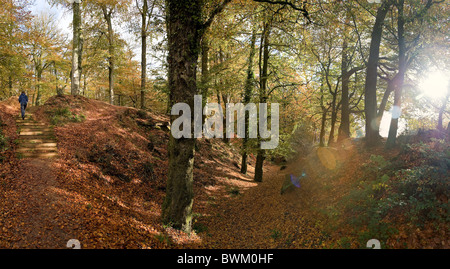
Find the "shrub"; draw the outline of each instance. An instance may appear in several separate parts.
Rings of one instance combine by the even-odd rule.
[[[2,161],[3,163],[4,157],[2,153],[7,150],[9,149],[9,142],[7,137],[3,135],[2,126],[3,125],[0,119],[0,164]]]
[[[281,231],[280,231],[277,229],[273,229],[270,231],[271,233],[270,237],[274,239],[278,239],[281,238],[282,234]]]
[[[206,232],[208,229],[208,227],[202,223],[196,222],[193,225],[193,229],[197,234],[199,233]]]
[[[7,138],[2,135],[1,130],[0,131],[0,163],[3,162],[4,158],[5,158],[2,153],[8,149],[8,148],[7,144],[8,146]]]
[[[160,233],[153,236],[160,242],[170,246],[171,245],[173,244],[171,239],[170,236],[162,233]]]
[[[65,108],[57,108],[52,110],[46,111],[51,116],[50,119],[52,125],[63,125],[69,122],[81,122],[85,120],[85,116],[82,114],[73,114],[68,107],[63,107]]]
[[[233,187],[235,186],[231,187],[228,191],[231,196],[238,196],[240,193],[240,191],[238,187]]]
[[[448,171],[450,167],[450,155],[449,145],[443,140],[435,140],[430,144],[419,143],[406,146],[398,159],[403,161],[397,161],[394,165],[380,156],[371,156],[370,161],[364,167],[364,179],[359,182],[355,189],[340,201],[344,209],[343,213],[346,218],[344,222],[353,226],[360,231],[358,235],[362,247],[370,238],[377,238],[382,242],[387,240],[391,234],[398,232],[393,227],[393,222],[400,217],[405,221],[413,225],[422,226],[428,222],[450,222],[450,207],[448,201],[450,186]]]
[[[8,148],[8,141],[7,137],[5,137],[2,133],[0,129],[0,152],[6,151]]]
[[[405,215],[409,220],[417,225],[421,226],[428,221],[444,221],[448,222],[450,219],[450,209],[449,204],[440,198],[444,197],[448,198],[450,187],[448,172],[448,165],[446,169],[441,166],[448,162],[450,158],[443,158],[440,162],[436,162],[432,158],[428,158],[424,163],[416,167],[399,171],[397,180],[392,184],[395,191],[389,197],[396,206],[402,209]]]

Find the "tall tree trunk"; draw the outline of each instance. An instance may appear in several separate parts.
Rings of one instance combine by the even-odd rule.
[[[377,70],[379,58],[379,53],[382,35],[384,20],[392,4],[392,0],[385,0],[381,5],[377,11],[376,20],[372,31],[370,49],[369,57],[367,65],[366,77],[364,90],[365,98],[365,111],[366,121],[365,125],[366,139],[366,146],[372,146],[377,143],[379,136],[376,117],[377,113],[377,100],[376,96],[377,92],[376,85],[377,87]]]
[[[78,95],[80,92],[80,83],[82,68],[81,62],[82,56],[82,51],[81,28],[81,20],[80,3],[74,1],[72,5],[73,9],[73,38],[72,61],[71,84],[71,95]]]
[[[260,103],[266,103],[267,99],[267,93],[266,91],[268,75],[269,48],[269,43],[270,27],[271,27],[269,23],[265,23],[262,37],[261,38],[260,62],[262,61],[262,68],[260,63],[260,88],[259,95]],[[262,182],[263,176],[263,165],[265,157],[265,150],[260,148],[261,138],[258,133],[258,140],[259,140],[256,160],[255,169],[254,181],[258,182]],[[259,116],[261,116],[261,111],[259,111]],[[262,60],[261,58],[262,54]]]
[[[208,98],[208,93],[209,89],[208,85],[209,81],[209,71],[208,67],[209,55],[209,44],[208,39],[204,35],[201,41],[201,52],[202,50],[201,59],[201,86],[202,104],[202,108],[206,106]],[[202,113],[202,123],[204,123],[206,117]]]
[[[222,106],[223,111],[225,111],[227,100],[229,95],[224,93],[224,88],[225,90],[223,79],[220,79],[220,90],[217,91],[217,95],[219,106]],[[223,113],[223,119],[222,117],[223,122],[222,127],[223,125],[223,134],[224,134],[222,139],[224,143],[229,143],[229,140],[226,135],[226,121],[227,121],[226,117],[227,117],[226,113]],[[219,48],[219,65],[223,65],[225,63],[226,59],[221,46]],[[222,98],[222,102],[220,102],[220,97]]]
[[[143,0],[143,5],[141,15],[142,19],[141,32],[141,83],[140,87],[141,103],[140,102],[141,109],[145,109],[145,96],[146,84],[146,80],[147,72],[146,74],[147,66],[147,20],[148,6],[148,2],[147,0]]]
[[[228,144],[230,142],[230,138],[228,138],[226,134],[227,130],[226,128],[227,117],[226,113],[223,113],[223,120],[222,118],[223,124],[223,142]],[[229,98],[230,98],[229,94],[224,95],[222,92],[222,97],[224,109],[225,112],[226,104],[229,103]]]
[[[324,147],[325,145],[325,131],[326,121],[328,110],[329,109],[325,107],[324,98],[324,88],[323,81],[320,86],[320,106],[322,111],[321,124],[319,135],[319,147]]]
[[[256,33],[254,29],[252,33],[250,48],[250,53],[248,61],[247,76],[245,84],[243,100],[243,105],[247,105],[250,101],[253,90],[254,77],[253,66],[253,61],[255,54]],[[243,139],[242,154],[241,169],[241,173],[246,174],[247,172],[247,152],[249,137],[249,113],[245,112],[245,135]]]
[[[34,105],[36,106],[40,105],[41,93],[41,87],[42,75],[43,69],[42,69],[39,67],[37,67],[36,70],[36,80],[37,78],[36,87],[36,97],[34,101]]]
[[[107,39],[108,37],[108,54],[109,52],[108,60],[109,64],[108,67],[109,89],[109,100],[110,104],[114,105],[114,71],[115,67],[114,46],[114,36],[112,24],[112,9],[110,10],[109,11],[105,4],[101,6],[103,12],[104,18],[107,24],[108,32]]]
[[[82,95],[85,96],[86,96],[87,82],[87,77],[85,73],[83,76],[83,88]]]
[[[61,89],[63,88],[58,87],[58,76],[57,69],[54,63],[53,65],[54,69],[53,69],[55,77],[55,91],[57,95],[62,95]]]
[[[205,22],[201,22],[203,4],[202,0],[183,1],[175,0],[166,0],[165,4],[168,51],[167,63],[168,67],[169,106],[178,103],[185,103],[194,108],[194,97],[197,93],[197,62],[200,50],[200,43],[202,36],[207,28],[211,23],[214,16],[221,12],[225,6],[231,0],[225,0],[211,13],[211,17]],[[168,152],[169,162],[166,195],[162,207],[162,219],[164,223],[169,224],[190,234],[192,228],[193,180],[193,169],[196,138],[184,138],[176,139],[170,134]],[[194,125],[194,116],[191,112],[191,129]],[[171,116],[171,124],[177,116]]]
[[[9,74],[8,79],[9,95],[9,96],[13,96],[12,92],[13,90],[13,85],[12,76],[10,75]]]
[[[441,107],[440,108],[439,112],[438,119],[437,129],[443,131],[443,115],[445,111],[447,103],[450,97],[450,85],[449,83],[446,96]],[[448,129],[447,131],[449,131]]]
[[[170,105],[181,102],[188,104],[192,109],[194,106],[194,95],[197,94],[196,78],[197,68],[197,61],[200,49],[202,8],[202,0],[190,1],[166,0],[166,20],[168,44],[168,82],[170,93]],[[162,218],[164,223],[171,224],[175,227],[189,233],[192,228],[192,207],[194,194],[193,191],[193,168],[195,148],[195,139],[186,139],[188,138],[175,139],[171,134],[168,147],[169,163],[168,176],[166,190],[166,196],[162,208]],[[171,123],[177,117],[171,116]],[[193,113],[191,113],[191,121],[193,125]]]
[[[333,95],[331,107],[331,125],[329,137],[328,142],[328,146],[330,146],[334,144],[335,143],[334,139],[335,137],[334,135],[335,131],[335,127],[337,119],[338,109],[339,111],[339,106],[337,103],[337,87],[336,90],[331,94]]]
[[[342,86],[341,106],[342,104],[341,112],[341,122],[338,131],[338,142],[350,137],[350,119],[349,96],[349,81],[350,77],[348,74],[349,61],[348,56],[347,32],[346,30],[347,26],[343,26],[345,27],[343,38],[341,66]]]
[[[331,124],[330,132],[328,140],[328,146],[332,146],[335,142],[335,135],[334,137],[336,123],[337,119],[337,112],[335,108],[334,108],[331,114],[331,119],[330,126]]]
[[[377,131],[379,134],[380,124],[382,119],[386,108],[387,103],[389,99],[390,94],[394,91],[395,85],[397,82],[398,72],[392,79],[388,81],[388,83],[387,88],[383,95],[383,97],[378,109],[377,116]]]
[[[404,6],[404,0],[399,0],[397,5],[398,13],[397,25],[398,29],[397,38],[398,36],[399,60],[399,69],[397,81],[394,86],[394,100],[392,116],[386,145],[387,148],[392,148],[396,143],[396,139],[398,128],[398,123],[400,115],[401,107],[401,101],[404,79],[405,74],[407,65],[406,56],[406,45],[405,41],[404,30],[405,20],[403,12]]]
[[[319,147],[324,147],[325,145],[325,127],[326,123],[327,109],[326,111],[323,107],[321,122],[321,127],[319,137]]]

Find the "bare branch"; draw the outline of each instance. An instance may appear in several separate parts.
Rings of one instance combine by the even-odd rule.
[[[301,11],[303,16],[307,19],[309,23],[312,23],[312,20],[310,19],[309,14],[305,7],[307,2],[308,1],[303,1],[302,3],[302,7],[300,7],[291,2],[287,1],[281,1],[263,0],[254,0],[252,1],[259,2],[273,4],[277,4],[286,6],[287,5],[291,7],[293,9],[299,11]]]
[[[213,21],[214,17],[220,13],[224,9],[227,4],[231,2],[231,0],[224,0],[223,3],[216,7],[211,13],[209,17],[205,23],[203,24],[202,29],[204,31],[210,26]]]

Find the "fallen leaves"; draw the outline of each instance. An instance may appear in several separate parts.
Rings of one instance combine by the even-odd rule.
[[[250,165],[247,176],[239,173],[240,155],[232,140],[230,145],[217,140],[198,140],[194,170],[194,178],[193,233],[189,235],[161,224],[161,207],[164,197],[168,163],[167,158],[167,132],[153,126],[158,122],[165,122],[166,117],[129,108],[111,106],[105,103],[80,97],[65,96],[52,98],[46,105],[37,108],[35,118],[48,123],[44,111],[60,106],[69,106],[86,116],[86,120],[78,123],[70,123],[55,128],[60,158],[52,161],[33,160],[29,159],[19,160],[14,157],[13,144],[0,168],[0,248],[67,248],[66,244],[69,239],[77,239],[83,248],[253,248],[312,248],[357,247],[355,232],[350,226],[341,226],[335,230],[329,229],[339,215],[336,205],[353,187],[356,181],[363,176],[361,169],[363,163],[367,162],[371,154],[386,154],[378,148],[371,152],[364,152],[355,144],[348,141],[344,149],[322,149],[292,161],[282,170],[266,161],[264,181],[256,184],[252,179],[254,168]],[[399,232],[385,244],[393,248],[416,247],[445,248],[450,244],[447,230],[443,227],[437,231],[431,227],[416,231],[406,224],[398,224]],[[4,131],[13,138],[16,132],[14,122],[15,110],[10,107],[0,111],[0,118],[6,123]],[[301,178],[300,187],[281,195],[280,190],[286,175],[300,176],[304,171],[307,176]],[[250,155],[250,163],[254,163],[254,157]]]

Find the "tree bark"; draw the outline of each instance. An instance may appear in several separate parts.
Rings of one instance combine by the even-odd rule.
[[[335,93],[334,91],[331,107],[332,111],[331,112],[331,125],[329,137],[328,142],[328,146],[330,146],[334,144],[335,143],[334,139],[335,127],[337,119],[338,110],[337,99],[337,88]]]
[[[141,29],[141,81],[140,90],[141,100],[140,105],[141,109],[145,109],[145,96],[146,84],[146,80],[147,72],[146,74],[147,64],[147,20],[148,6],[148,2],[147,0],[143,0],[143,5],[141,13],[142,22]]]
[[[250,48],[250,53],[248,61],[247,75],[244,92],[243,103],[246,106],[250,101],[253,90],[254,77],[253,66],[253,61],[255,54],[256,33],[254,29],[252,33]],[[249,116],[247,112],[245,114],[245,135],[243,139],[242,157],[241,166],[241,173],[246,174],[247,172],[247,152],[249,137]]]
[[[12,93],[13,89],[13,85],[12,76],[10,75],[9,74],[8,79],[9,95],[12,96],[14,95]]]
[[[42,72],[41,70],[37,70],[37,75],[36,73],[37,79],[36,96],[34,105],[36,106],[40,105],[41,93],[41,88]]]
[[[345,30],[343,36],[342,55],[341,66],[342,86],[341,106],[342,104],[341,111],[341,122],[338,131],[338,142],[350,137],[350,120],[349,97],[349,80],[350,78],[348,74],[349,61],[348,56],[348,46],[346,34],[348,32]],[[346,30],[346,25],[345,28]]]
[[[382,119],[386,108],[387,103],[389,99],[390,95],[394,90],[396,81],[397,81],[398,73],[392,79],[387,82],[388,83],[387,88],[383,95],[383,97],[378,109],[377,116],[377,131],[379,134],[380,124]]]
[[[192,109],[194,106],[194,95],[197,94],[196,78],[197,68],[197,60],[199,55],[201,35],[202,0],[190,1],[166,0],[166,21],[168,45],[168,82],[170,94],[170,106],[178,102],[187,103]],[[188,233],[192,231],[192,207],[194,194],[193,191],[193,168],[195,148],[195,139],[191,138],[185,138],[175,139],[171,134],[170,138],[168,151],[169,159],[169,165],[165,199],[162,206],[162,219],[164,223],[169,224]],[[191,122],[193,126],[193,113],[191,113]],[[171,123],[177,117],[171,116]]]
[[[72,5],[73,9],[73,38],[72,61],[71,84],[71,95],[78,95],[80,92],[80,84],[82,68],[81,62],[82,56],[82,51],[81,28],[81,20],[80,3],[75,2],[74,1]]]
[[[322,114],[321,123],[321,127],[319,137],[319,147],[324,147],[325,145],[325,126],[326,122],[327,110],[323,109]]]
[[[261,38],[261,46],[262,51],[260,51],[260,61],[262,60],[262,67],[260,69],[260,90],[259,95],[260,103],[266,103],[267,99],[267,93],[266,91],[268,75],[269,48],[270,23],[265,23],[263,34]],[[263,165],[265,157],[265,150],[258,147],[256,160],[255,169],[254,181],[258,182],[262,182],[263,176]],[[258,134],[258,146],[260,146],[261,137]],[[261,58],[262,54],[262,59]]]
[[[103,12],[104,18],[107,24],[108,32],[107,38],[108,40],[108,54],[109,52],[108,60],[109,64],[108,67],[109,89],[109,101],[112,106],[114,103],[114,71],[115,67],[114,46],[114,36],[112,24],[112,9],[110,10],[109,11],[105,4],[101,6]]]
[[[366,140],[366,146],[374,146],[378,141],[379,136],[376,117],[377,113],[377,100],[376,96],[377,90],[377,72],[379,57],[379,53],[382,35],[384,20],[392,4],[392,0],[385,0],[381,5],[377,11],[376,20],[372,31],[370,49],[369,57],[367,65],[366,77],[364,90],[365,98],[365,112],[366,120],[365,124]]]
[[[208,66],[209,56],[209,46],[208,39],[204,35],[201,42],[201,52],[202,50],[201,59],[201,87],[202,101],[202,107],[206,106],[209,88],[208,86],[209,80],[209,70]],[[202,122],[204,123],[205,119],[205,115],[202,115]]]
[[[401,100],[404,81],[407,66],[406,55],[406,45],[405,41],[404,30],[405,20],[403,12],[404,6],[404,0],[399,0],[397,6],[398,11],[397,28],[398,43],[399,53],[399,70],[397,80],[394,86],[394,105],[393,114],[391,120],[386,146],[388,148],[392,148],[396,143],[396,139],[398,128],[398,124],[400,113],[397,114],[395,111],[400,111],[401,107]]]
[[[231,0],[224,0],[221,5],[214,9],[206,22],[202,22],[202,10],[204,2],[200,0],[185,1],[173,0],[166,0],[165,4],[168,52],[167,62],[168,66],[169,107],[176,103],[185,103],[194,108],[194,95],[198,94],[197,85],[197,62],[200,50],[200,41],[205,31],[212,21],[215,15],[221,12],[225,6]],[[192,229],[193,177],[193,169],[196,138],[184,138],[176,139],[170,134],[168,151],[169,163],[166,194],[162,207],[162,221],[186,232],[190,233]],[[194,124],[194,116],[191,112],[191,125]],[[177,116],[171,116],[171,124]]]
[[[443,123],[443,115],[445,111],[447,103],[450,97],[450,85],[449,83],[447,93],[445,99],[444,97],[443,103],[439,111],[438,117],[438,121],[437,128],[438,130],[443,131],[444,130]]]

